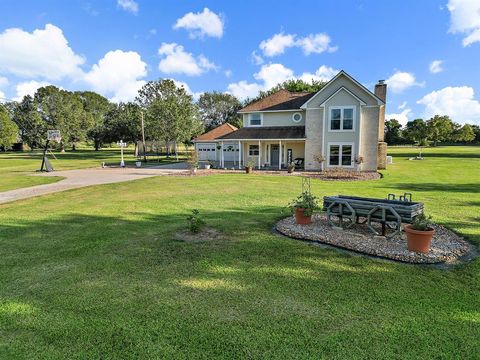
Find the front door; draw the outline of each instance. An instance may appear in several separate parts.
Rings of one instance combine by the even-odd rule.
[[[271,166],[275,166],[278,167],[279,163],[279,145],[272,145],[270,146],[271,150],[270,156],[271,162]]]

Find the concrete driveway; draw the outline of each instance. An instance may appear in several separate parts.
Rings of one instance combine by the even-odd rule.
[[[96,168],[72,170],[58,171],[37,174],[37,176],[59,176],[65,178],[59,182],[12,190],[4,192],[0,192],[0,204],[9,202],[63,191],[71,189],[95,185],[122,182],[156,176],[177,175],[188,173],[188,166],[184,163],[179,163],[175,164],[161,165],[155,167],[143,168]]]

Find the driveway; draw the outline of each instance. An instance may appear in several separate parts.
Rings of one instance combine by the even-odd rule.
[[[9,202],[63,191],[71,189],[95,185],[122,182],[144,178],[156,176],[183,174],[188,172],[187,167],[185,163],[179,163],[175,164],[161,165],[155,167],[145,168],[96,168],[72,170],[58,171],[47,173],[41,173],[36,176],[59,176],[65,178],[59,182],[12,190],[4,192],[0,192],[0,204]]]

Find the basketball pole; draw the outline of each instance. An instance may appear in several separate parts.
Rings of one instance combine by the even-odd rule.
[[[45,163],[45,158],[47,153],[49,141],[51,141],[47,139],[43,153],[42,162],[40,170],[41,172],[45,170],[43,170]]]
[[[144,161],[145,163],[147,162],[145,138],[144,121],[144,114],[142,110],[141,113],[141,128],[142,134],[143,152]]]

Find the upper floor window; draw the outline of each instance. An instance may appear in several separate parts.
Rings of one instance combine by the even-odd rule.
[[[253,114],[249,114],[249,125],[252,126],[261,126],[262,124],[262,114],[260,113],[251,113]]]
[[[330,114],[329,131],[354,131],[354,115],[355,111],[354,107],[331,107],[330,110]]]

